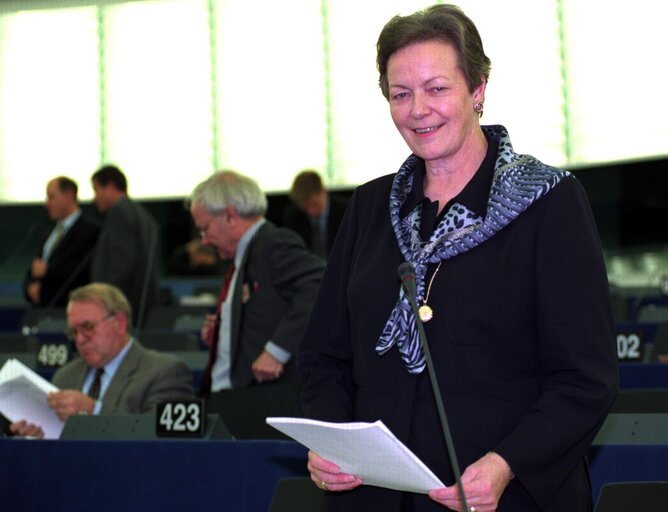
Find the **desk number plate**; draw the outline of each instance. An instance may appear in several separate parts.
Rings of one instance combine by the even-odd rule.
[[[160,437],[202,437],[205,431],[206,423],[206,416],[204,400],[181,400],[179,401],[167,401],[158,403],[156,411],[156,435]]]
[[[70,360],[69,347],[67,343],[44,343],[39,346],[37,354],[37,366],[43,368],[56,368],[64,366]]]
[[[623,331],[617,333],[617,346],[618,360],[625,362],[643,362],[645,354],[645,340],[642,332]]]

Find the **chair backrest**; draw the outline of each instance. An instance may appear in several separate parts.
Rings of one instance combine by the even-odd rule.
[[[295,477],[280,479],[270,505],[269,512],[318,512],[321,508],[323,500],[324,492],[318,488],[309,477]]]
[[[655,362],[668,363],[668,321],[659,322],[650,358],[650,362]]]
[[[198,333],[203,325],[206,314],[210,312],[210,308],[202,306],[162,306],[153,308],[149,311],[147,319],[143,327],[148,330],[156,330],[160,329],[181,332],[189,332]]]
[[[612,413],[659,413],[668,414],[668,388],[631,388],[629,389],[620,389],[610,411]]]
[[[600,495],[595,508],[595,512],[637,512],[645,510],[650,511],[662,511],[668,509],[668,482],[629,482],[609,483],[602,486]]]
[[[8,353],[9,352],[23,352],[36,353],[39,346],[39,340],[33,336],[29,335],[25,335],[18,333],[0,333],[0,352]]]
[[[8,360],[13,358],[17,359],[29,367],[36,367],[37,363],[37,355],[40,345],[39,340],[33,336],[16,333],[0,333],[0,368]]]
[[[642,306],[638,312],[637,318],[639,322],[643,323],[654,322],[668,322],[668,306],[659,305],[653,304],[647,304],[649,305]]]
[[[212,393],[207,402],[207,411],[220,415],[236,439],[276,439],[285,440],[290,438],[267,424],[265,420],[268,416],[295,417],[303,416],[300,399],[301,386],[297,381],[254,386],[226,391],[221,393]]]
[[[23,316],[21,324],[23,333],[28,335],[51,334],[55,334],[62,335],[67,327],[67,318],[65,308],[35,308],[27,310]]]
[[[175,352],[182,351],[199,351],[199,342],[198,338],[195,334],[188,332],[150,332],[144,331],[136,335],[141,344],[148,348],[161,351]]]

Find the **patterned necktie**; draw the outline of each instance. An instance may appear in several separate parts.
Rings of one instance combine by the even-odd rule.
[[[101,377],[104,372],[104,368],[97,368],[96,370],[94,379],[92,383],[88,392],[88,396],[96,400],[99,398],[100,391],[101,387]]]
[[[216,319],[212,330],[210,333],[211,341],[209,349],[209,357],[207,367],[203,375],[202,381],[201,394],[206,397],[210,394],[211,384],[211,373],[217,357],[222,305],[228,294],[232,278],[236,269],[234,262],[232,261],[226,273],[218,300],[216,312]]]

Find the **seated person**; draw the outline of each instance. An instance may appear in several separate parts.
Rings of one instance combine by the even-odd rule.
[[[61,390],[48,395],[48,403],[62,421],[75,414],[137,414],[151,412],[159,401],[193,398],[192,376],[186,364],[174,356],[144,348],[128,331],[132,321],[131,308],[127,299],[117,287],[102,283],[93,283],[71,291],[67,308],[68,335],[75,342],[80,357],[66,364],[55,373],[52,381]],[[9,428],[12,433],[23,436],[44,437],[41,427],[22,420],[11,424]]]

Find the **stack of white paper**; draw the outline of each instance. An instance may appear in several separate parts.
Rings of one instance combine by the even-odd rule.
[[[44,433],[44,437],[48,439],[58,439],[63,428],[64,423],[47,404],[47,394],[59,390],[58,388],[16,359],[8,359],[0,370],[0,412],[11,421],[25,420],[41,427]]]
[[[267,423],[314,451],[324,458],[338,465],[343,472],[361,477],[365,484],[403,491],[427,494],[432,489],[446,487],[403,443],[402,444],[380,420],[373,423],[332,423],[300,418],[287,418],[271,417],[266,419]]]

